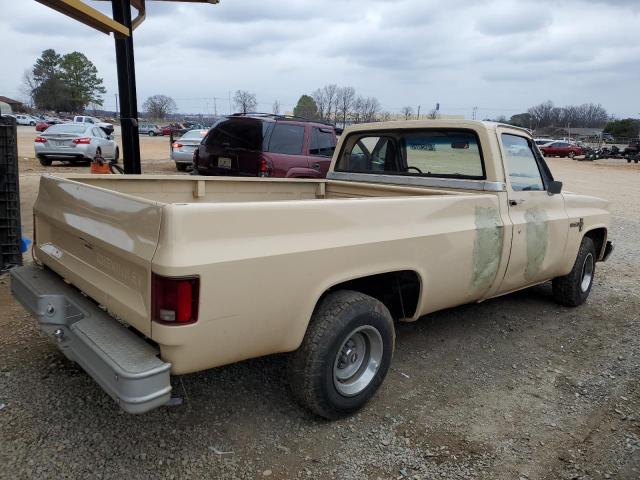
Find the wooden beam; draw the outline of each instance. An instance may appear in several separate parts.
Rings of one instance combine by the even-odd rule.
[[[82,0],[35,0],[40,3],[53,9],[67,16],[106,34],[114,33],[116,35],[127,37],[129,36],[129,29],[94,8],[87,5]]]

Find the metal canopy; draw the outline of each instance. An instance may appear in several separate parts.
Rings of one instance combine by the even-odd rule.
[[[114,33],[116,52],[116,63],[117,67],[122,138],[124,172],[130,174],[141,174],[138,125],[138,118],[132,31],[146,18],[145,0],[99,0],[110,1],[112,5],[113,19],[87,4],[81,0],[35,0],[40,3],[53,9],[71,18],[106,34]],[[218,4],[220,0],[148,0],[152,1],[170,1],[182,3],[201,3]],[[135,8],[138,12],[137,18],[131,19],[131,7]]]

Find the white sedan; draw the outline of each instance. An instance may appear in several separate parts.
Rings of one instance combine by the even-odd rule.
[[[65,123],[51,126],[34,140],[35,153],[41,164],[48,167],[54,159],[59,160],[84,161],[91,160],[98,155],[117,163],[119,158],[119,149],[112,136],[107,134],[100,128],[94,125],[73,123]]]

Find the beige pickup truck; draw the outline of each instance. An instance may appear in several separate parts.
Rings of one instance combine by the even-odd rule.
[[[561,191],[528,131],[507,125],[469,121],[430,120],[360,125],[346,129],[337,146],[327,180],[170,176],[80,175],[64,178],[43,174],[35,209],[34,265],[12,270],[12,293],[34,316],[67,356],[78,363],[128,412],[141,413],[167,403],[171,394],[170,377],[278,352],[290,352],[289,379],[295,399],[315,413],[332,420],[356,411],[370,399],[387,375],[394,349],[394,321],[410,322],[435,311],[501,295],[552,280],[554,298],[565,306],[578,306],[586,300],[592,287],[596,262],[605,260],[613,249],[607,233],[610,217],[605,200]]]

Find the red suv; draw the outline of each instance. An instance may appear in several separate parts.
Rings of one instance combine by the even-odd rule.
[[[540,146],[539,148],[545,156],[556,156],[573,158],[573,157],[581,155],[584,153],[582,148],[576,145],[567,142],[557,141]]]
[[[327,173],[337,141],[334,126],[302,118],[268,114],[235,114],[216,122],[194,152],[194,164],[193,173],[201,175],[213,175],[306,178],[323,178]]]

